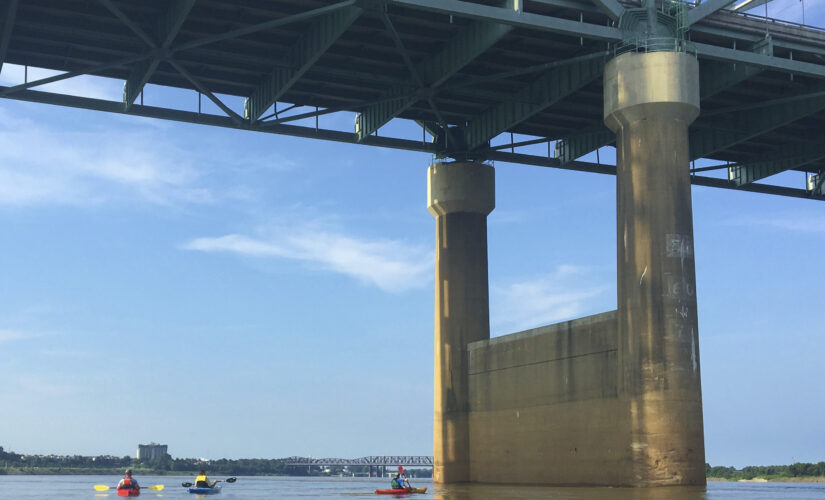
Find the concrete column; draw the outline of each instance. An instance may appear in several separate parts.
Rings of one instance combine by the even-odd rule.
[[[656,53],[625,53],[608,62],[604,75],[605,122],[617,135],[617,187],[619,382],[620,396],[627,402],[630,415],[630,465],[628,485],[705,485],[703,423],[699,361],[696,293],[688,141],[688,126],[699,114],[699,84],[697,59],[684,53],[660,52]]]
[[[437,483],[469,482],[470,476],[468,356],[467,345],[472,342],[489,338],[489,307],[486,217],[494,209],[494,168],[480,163],[435,163],[428,169],[428,209],[436,220],[434,407],[434,456],[433,481]]]

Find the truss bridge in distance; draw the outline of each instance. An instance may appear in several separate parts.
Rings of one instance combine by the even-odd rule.
[[[303,457],[292,456],[286,459],[286,464],[292,466],[394,466],[423,467],[432,467],[433,461],[432,456],[369,456],[349,459],[345,458],[325,458]]]

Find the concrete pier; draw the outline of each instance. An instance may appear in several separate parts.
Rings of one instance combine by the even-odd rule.
[[[629,406],[630,431],[631,484],[635,486],[677,485],[705,485],[705,465],[697,319],[697,310],[688,143],[688,126],[699,114],[699,72],[697,59],[682,52],[625,53],[608,62],[604,78],[604,121],[617,135],[618,358],[619,362],[618,397]]]
[[[428,169],[428,209],[436,220],[435,315],[434,424],[433,481],[437,483],[456,483],[470,481],[469,388],[468,372],[469,366],[468,343],[489,338],[489,301],[487,247],[487,216],[494,208],[494,169],[485,163],[435,163]]]

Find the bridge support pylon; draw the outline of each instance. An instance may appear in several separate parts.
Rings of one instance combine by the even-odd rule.
[[[630,421],[630,484],[634,486],[682,485],[705,485],[705,464],[697,321],[697,309],[688,142],[688,126],[699,114],[699,71],[697,58],[681,52],[623,53],[609,62],[604,75],[604,122],[616,133],[617,157],[618,339],[619,363],[618,394],[627,405]]]
[[[470,481],[469,388],[469,365],[467,345],[471,342],[490,338],[487,242],[487,216],[494,208],[494,167],[481,163],[455,162],[433,164],[428,171],[428,209],[436,220],[434,416],[433,481],[437,483],[457,483]]]

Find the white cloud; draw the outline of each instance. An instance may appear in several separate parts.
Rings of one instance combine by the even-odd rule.
[[[259,258],[278,258],[299,260],[326,270],[346,275],[389,292],[400,292],[411,289],[425,287],[431,284],[433,264],[432,251],[420,245],[410,245],[402,241],[385,239],[371,241],[325,230],[308,227],[294,227],[276,232],[277,236],[258,238],[235,234],[209,238],[197,238],[183,245],[183,249],[207,252],[224,252]]]
[[[23,333],[18,331],[4,330],[0,330],[0,342],[4,342],[18,340],[26,338],[27,337]]]
[[[191,165],[190,154],[177,148],[154,131],[94,130],[64,132],[51,129],[28,120],[18,118],[0,109],[0,205],[27,206],[45,204],[68,204],[81,205],[119,199],[136,198],[158,204],[171,204],[180,202],[197,203],[211,202],[212,198],[210,191],[197,185],[198,177],[196,170]]]
[[[491,317],[494,331],[504,333],[510,333],[574,318],[582,316],[587,311],[592,311],[592,303],[602,298],[611,287],[595,280],[592,270],[582,267],[565,265],[559,267],[552,273],[525,281],[516,282],[505,285],[491,285]]]
[[[43,334],[37,333],[25,332],[17,330],[0,330],[0,342],[7,342],[20,340],[24,340],[36,338],[45,336]]]
[[[736,226],[759,227],[802,233],[825,233],[825,215],[818,213],[794,213],[792,214],[774,214],[769,216],[749,217],[741,217],[728,220],[727,224]]]

